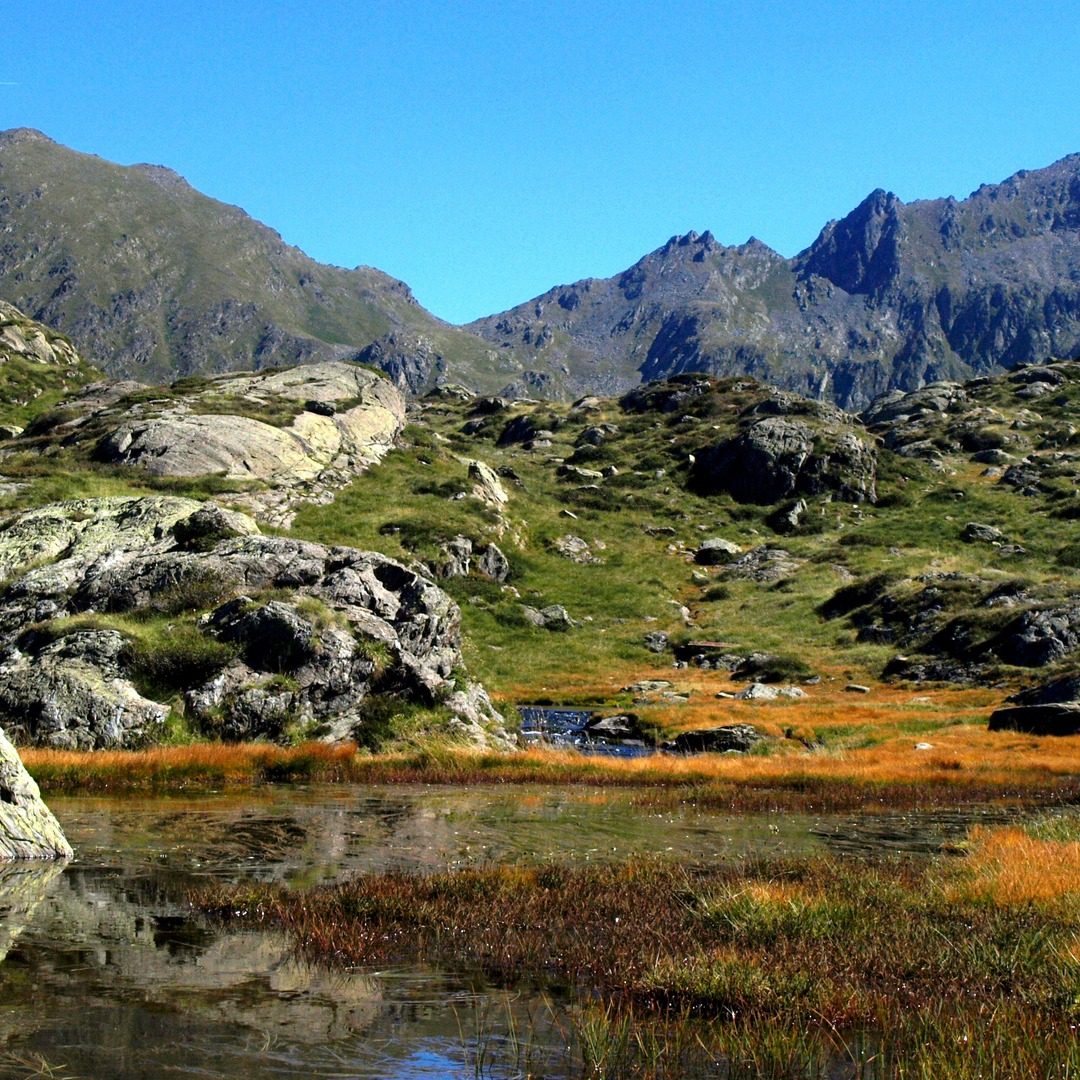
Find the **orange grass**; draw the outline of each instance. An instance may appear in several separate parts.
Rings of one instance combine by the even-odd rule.
[[[971,831],[965,879],[956,890],[1001,904],[1019,904],[1054,901],[1069,897],[1080,897],[1080,842],[1037,839],[1020,827],[980,828]]]
[[[809,749],[796,738],[780,739],[770,754],[673,756],[661,755],[629,759],[586,757],[571,751],[533,749],[513,754],[444,747],[375,756],[359,756],[353,745],[306,744],[289,749],[266,744],[205,744],[134,751],[61,751],[26,748],[20,753],[44,791],[174,789],[296,780],[390,783],[528,783],[667,788],[667,793],[646,796],[660,800],[689,799],[730,809],[795,809],[830,810],[940,806],[992,800],[1074,799],[1080,796],[1080,736],[1057,738],[987,731],[981,723],[955,723],[916,736],[897,728],[912,712],[897,713],[896,702],[911,693],[884,688],[857,700],[844,710],[842,720],[871,736],[870,744],[844,749]],[[706,718],[712,723],[751,719],[763,730],[782,729],[785,716],[814,716],[811,704],[740,703],[723,717]],[[938,693],[931,708],[937,719],[971,711],[972,691]],[[923,737],[934,746],[929,750],[914,749]]]
[[[207,743],[178,747],[162,747],[140,750],[69,751],[34,748],[19,749],[23,762],[44,790],[182,790],[186,788],[296,780],[348,780],[351,765],[356,759],[355,744],[305,743],[295,747],[281,747],[270,744],[217,744]]]

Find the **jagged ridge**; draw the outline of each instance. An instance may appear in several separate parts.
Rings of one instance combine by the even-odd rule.
[[[564,365],[575,388],[613,390],[687,371],[748,375],[856,410],[889,389],[912,390],[935,379],[964,377],[1013,368],[1019,363],[1080,355],[1080,155],[1072,155],[1045,169],[1019,173],[997,186],[984,185],[962,202],[951,198],[904,203],[892,193],[875,190],[843,220],[827,224],[813,244],[793,259],[785,259],[754,238],[739,247],[724,247],[709,233],[674,237],[614,279],[588,279],[555,289],[508,311],[473,322],[469,328],[497,343],[532,352],[531,366],[548,371]]]

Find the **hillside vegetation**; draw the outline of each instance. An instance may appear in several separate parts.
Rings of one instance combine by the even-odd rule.
[[[165,493],[205,499],[292,524],[284,534],[298,540],[378,551],[435,578],[460,606],[463,659],[469,671],[505,706],[547,702],[632,710],[643,731],[657,736],[744,719],[803,744],[864,742],[884,719],[916,734],[964,720],[980,720],[1011,691],[1071,673],[1080,639],[1077,432],[1072,422],[1080,392],[1080,363],[1059,362],[965,383],[941,383],[881,398],[861,417],[741,378],[690,375],[646,385],[618,399],[591,397],[572,404],[477,396],[462,388],[443,387],[408,405],[407,426],[383,459],[360,474],[343,469],[292,506],[285,520],[270,514],[276,488],[292,491],[289,479],[242,469],[162,475],[162,455],[107,455],[135,418],[248,416],[265,424],[292,424],[312,406],[299,383],[281,400],[265,389],[232,394],[229,382],[181,381],[166,389],[124,387],[75,395],[42,414],[2,450],[9,514],[62,499]],[[769,688],[748,700],[732,696],[757,683]]]
[[[0,133],[0,225],[6,237],[0,256],[0,296],[78,343],[82,352],[112,376],[156,382],[181,376],[366,356],[390,371],[399,385],[422,388],[450,365],[474,372],[478,382],[501,387],[518,369],[504,352],[435,318],[417,303],[407,286],[373,267],[341,268],[318,263],[240,209],[203,196],[171,169],[154,165],[122,166],[63,147],[35,130],[19,129]]]

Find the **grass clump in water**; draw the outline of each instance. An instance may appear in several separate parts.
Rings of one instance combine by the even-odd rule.
[[[499,866],[430,874],[374,874],[300,893],[269,886],[212,887],[195,894],[196,905],[226,922],[283,928],[309,959],[325,963],[373,966],[414,961],[474,969],[507,988],[523,983],[569,988],[586,1004],[574,1028],[583,1059],[609,1076],[711,1075],[792,1077],[868,1076],[880,1080],[911,1077],[992,1075],[1006,1080],[1077,1075],[1077,958],[1080,912],[1066,877],[1025,897],[982,888],[986,869],[1026,857],[1016,829],[972,833],[968,861],[850,863],[822,857],[753,861],[691,870],[653,860],[604,865]],[[1058,845],[1058,856],[1080,873],[1080,849],[1070,841],[1038,841]],[[663,1071],[659,1046],[677,1054],[674,1071]],[[1027,879],[1039,879],[1040,866],[1027,864]]]

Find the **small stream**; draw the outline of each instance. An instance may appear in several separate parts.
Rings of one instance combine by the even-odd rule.
[[[929,852],[963,835],[972,823],[1003,820],[1003,813],[878,814],[865,816],[721,815],[685,807],[659,812],[634,806],[628,792],[573,789],[481,789],[315,786],[185,798],[57,798],[50,801],[78,855],[69,866],[22,866],[0,869],[0,1076],[28,1076],[42,1062],[58,1077],[383,1078],[516,1077],[527,1052],[535,1076],[576,1076],[568,1059],[566,1005],[530,991],[506,993],[467,974],[419,968],[334,972],[296,962],[285,940],[267,931],[220,931],[193,914],[185,903],[186,890],[199,881],[261,881],[303,887],[361,871],[396,869],[428,871],[492,862],[612,860],[649,853],[699,865],[756,855],[832,850],[850,857],[878,851]]]

